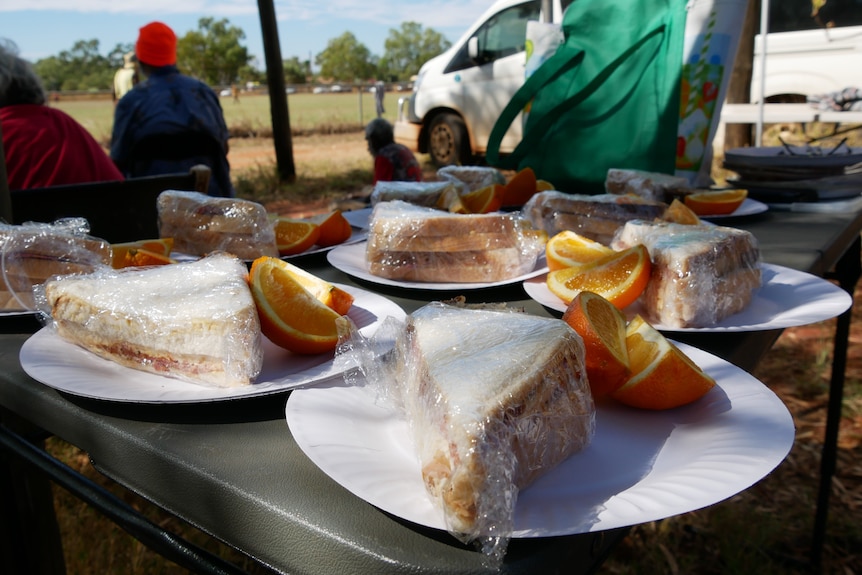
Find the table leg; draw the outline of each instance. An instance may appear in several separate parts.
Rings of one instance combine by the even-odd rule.
[[[836,469],[837,447],[843,399],[843,392],[852,310],[852,306],[838,317],[836,326],[825,434],[821,457],[820,481],[814,525],[811,558],[811,563],[816,572],[821,570],[822,553],[825,536],[832,479]],[[862,274],[862,240],[858,237],[837,264],[834,271],[826,276],[837,280],[840,286],[853,297],[856,285]]]

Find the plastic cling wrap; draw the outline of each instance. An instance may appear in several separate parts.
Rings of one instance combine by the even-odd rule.
[[[278,257],[275,234],[264,207],[256,202],[232,198],[218,198],[195,192],[169,191],[160,193],[157,204],[160,237],[173,237],[175,251],[191,255],[204,255],[216,251],[226,251],[246,260],[252,260],[262,256]]]
[[[457,194],[457,186],[452,181],[426,182],[382,181],[376,183],[370,197],[370,202],[372,206],[385,201],[401,200],[413,204],[428,207],[445,207],[447,197],[451,194]]]
[[[144,268],[102,269],[85,276],[68,276],[47,282],[36,294],[40,308],[61,337],[107,359],[128,367],[193,382],[226,387],[251,383],[260,371],[263,359],[258,315],[246,280],[247,272],[245,264],[230,254],[216,253],[196,261]]]
[[[456,214],[413,205],[400,201],[378,203],[372,213],[366,251],[366,259],[370,273],[391,279],[422,282],[495,282],[514,278],[533,270],[547,240],[547,235],[536,231],[517,214]]]
[[[755,237],[747,231],[720,226],[700,225],[686,225],[663,222],[630,221],[622,228],[612,243],[613,249],[624,249],[637,244],[643,244],[647,247],[653,264],[651,278],[641,298],[649,318],[672,327],[707,327],[743,309],[750,303],[754,292],[761,284],[759,248]]]
[[[20,225],[0,224],[0,247],[2,251],[0,282],[0,310],[36,310],[33,289],[51,277],[72,274],[90,273],[102,266],[111,266],[111,246],[103,240],[89,236],[89,224],[84,218],[68,218],[59,220],[51,224],[30,222]]]
[[[563,321],[511,311],[468,308],[433,302],[412,313],[400,330],[393,353],[371,362],[370,355],[360,358],[369,385],[375,386],[379,395],[397,405],[409,423],[425,486],[444,514],[448,530],[465,541],[479,541],[490,557],[501,558],[514,524],[514,511],[519,492],[548,470],[587,445],[593,436],[595,411],[584,368],[584,347],[581,338]],[[347,353],[357,354],[361,346],[346,345]]]
[[[682,177],[631,169],[609,169],[606,177],[605,188],[608,193],[619,195],[631,194],[650,200],[662,202],[669,204],[673,199],[683,197],[692,192],[688,181]]]
[[[617,230],[623,226],[626,221],[634,219],[653,219],[663,217],[668,207],[665,203],[629,195],[623,196],[612,194],[589,195],[569,194],[557,191],[544,191],[534,195],[524,206],[522,212],[535,228],[543,230],[552,236],[562,231],[569,230],[606,245],[610,244]]]
[[[444,166],[437,171],[437,175],[442,179],[453,182],[461,186],[464,192],[474,191],[495,184],[505,185],[506,181],[505,177],[502,172],[493,167],[477,166],[452,166]]]

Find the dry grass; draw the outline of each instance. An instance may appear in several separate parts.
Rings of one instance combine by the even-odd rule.
[[[636,526],[599,571],[603,574],[626,575],[663,573],[674,574],[800,575],[810,572],[809,557],[831,363],[831,338],[835,320],[786,330],[754,374],[780,396],[792,414],[798,431],[790,455],[774,472],[749,489],[715,506],[661,521]],[[265,201],[272,210],[295,214],[305,209],[318,210],[345,196],[360,195],[371,178],[371,161],[358,134],[341,136],[323,136],[315,140],[293,139],[298,170],[296,183],[287,185],[277,182],[271,146],[255,161],[231,160],[241,193]],[[841,575],[862,574],[862,363],[862,287],[856,294],[841,431],[838,467],[833,485],[826,544],[823,555],[823,573]],[[69,573],[102,574],[186,573],[182,569],[160,558],[90,509],[57,488],[56,501]],[[266,573],[235,551],[219,543],[109,481],[93,470],[84,453],[61,441],[52,438],[48,448],[62,460],[107,487],[163,527],[169,529],[255,573]],[[779,134],[791,141],[800,134],[774,126],[771,136]],[[348,143],[343,149],[339,143],[346,138]]]

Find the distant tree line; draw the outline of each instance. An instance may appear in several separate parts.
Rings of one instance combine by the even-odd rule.
[[[293,57],[283,61],[285,82],[292,85],[314,82],[321,78],[331,81],[351,83],[378,80],[390,82],[409,80],[424,62],[447,49],[451,43],[439,33],[414,22],[404,22],[399,29],[390,29],[383,56],[375,56],[349,32],[329,41],[326,48],[314,57],[314,63],[318,68],[316,75],[312,73],[311,61]],[[253,65],[253,58],[242,43],[246,35],[241,28],[230,25],[229,20],[206,17],[199,20],[197,28],[178,38],[177,65],[182,72],[200,79],[213,86],[223,86],[235,83],[262,82],[266,73]],[[34,66],[49,91],[95,91],[112,89],[114,72],[123,65],[123,55],[134,48],[132,43],[118,44],[105,56],[100,53],[99,40],[78,40],[71,49],[35,62]]]

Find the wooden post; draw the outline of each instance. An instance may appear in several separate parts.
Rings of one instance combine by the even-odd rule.
[[[727,103],[749,103],[753,69],[754,39],[758,29],[761,0],[750,0],[745,18],[737,55],[726,97]],[[752,145],[752,127],[748,124],[726,124],[725,129],[724,150],[742,147],[748,147]]]

